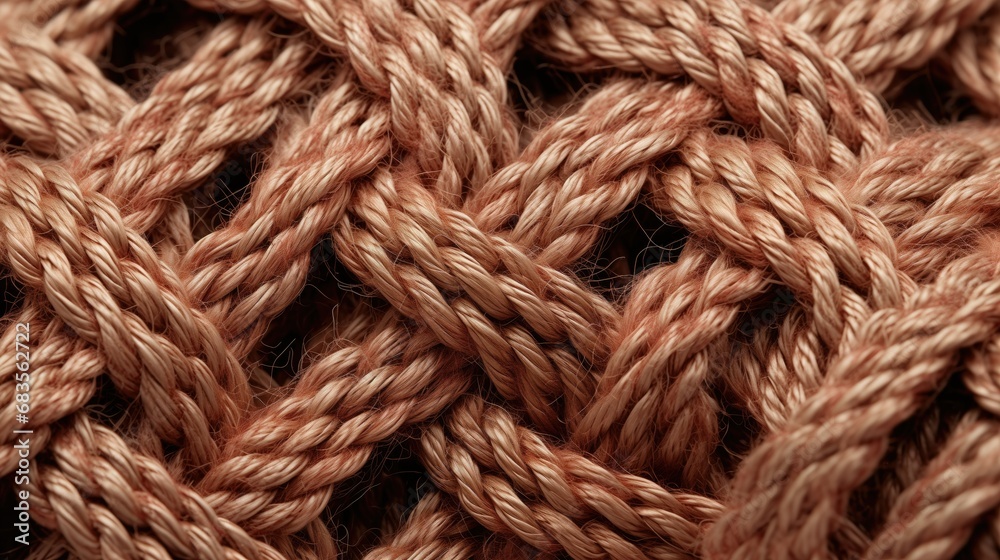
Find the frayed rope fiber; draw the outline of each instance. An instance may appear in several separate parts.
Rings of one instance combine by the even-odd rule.
[[[999,559],[1000,540],[1000,1],[960,0],[7,0],[0,2],[0,273],[4,293],[0,343],[0,450],[3,557],[42,559],[735,559]]]

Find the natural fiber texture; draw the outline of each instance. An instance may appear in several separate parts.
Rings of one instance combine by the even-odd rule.
[[[36,558],[347,559],[572,558],[657,559],[1000,558],[1000,122],[1000,3],[981,0],[236,0],[3,0],[0,7],[0,270],[5,291],[0,364],[0,456],[5,514],[30,493],[31,543],[26,547],[5,538],[0,554]],[[30,413],[20,421],[17,345],[30,324]],[[17,429],[31,431],[28,469],[19,460]]]

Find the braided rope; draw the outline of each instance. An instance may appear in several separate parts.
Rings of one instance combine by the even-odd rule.
[[[0,470],[11,482],[11,507],[29,495],[30,545],[15,548],[14,557],[251,559],[558,558],[998,558],[1000,548],[1000,126],[1000,6],[986,0],[779,1],[719,0],[189,0],[188,5],[114,0],[32,0],[0,3],[0,267],[5,293],[0,350],[20,355],[0,361]],[[152,46],[152,88],[108,71],[125,38]],[[187,45],[175,61],[156,40],[166,27]],[[657,248],[664,229],[683,233]]]

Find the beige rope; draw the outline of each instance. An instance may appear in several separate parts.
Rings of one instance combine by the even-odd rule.
[[[986,0],[781,1],[717,0],[189,0],[189,5],[118,0],[0,1],[0,271],[5,291],[0,368],[0,469],[15,507],[27,495],[31,544],[13,543],[13,557],[106,559],[757,558],[997,558],[1000,554],[1000,126],[1000,7]],[[144,89],[106,71],[123,38],[151,46],[155,84]],[[184,38],[181,60],[169,60],[155,32]],[[667,230],[684,232],[663,252],[656,245]],[[926,79],[934,91],[915,92],[914,79]]]

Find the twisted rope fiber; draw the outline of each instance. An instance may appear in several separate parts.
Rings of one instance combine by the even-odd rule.
[[[0,360],[0,465],[5,509],[30,492],[31,545],[11,544],[11,557],[104,559],[715,558],[1000,558],[1000,124],[1000,4],[986,0],[686,1],[542,0],[10,0],[0,3],[0,262],[6,292],[0,351],[14,353],[20,324],[30,324],[30,415],[17,420],[17,360]],[[17,430],[30,430],[29,481],[14,483],[19,463]],[[125,52],[142,76],[114,68]]]

